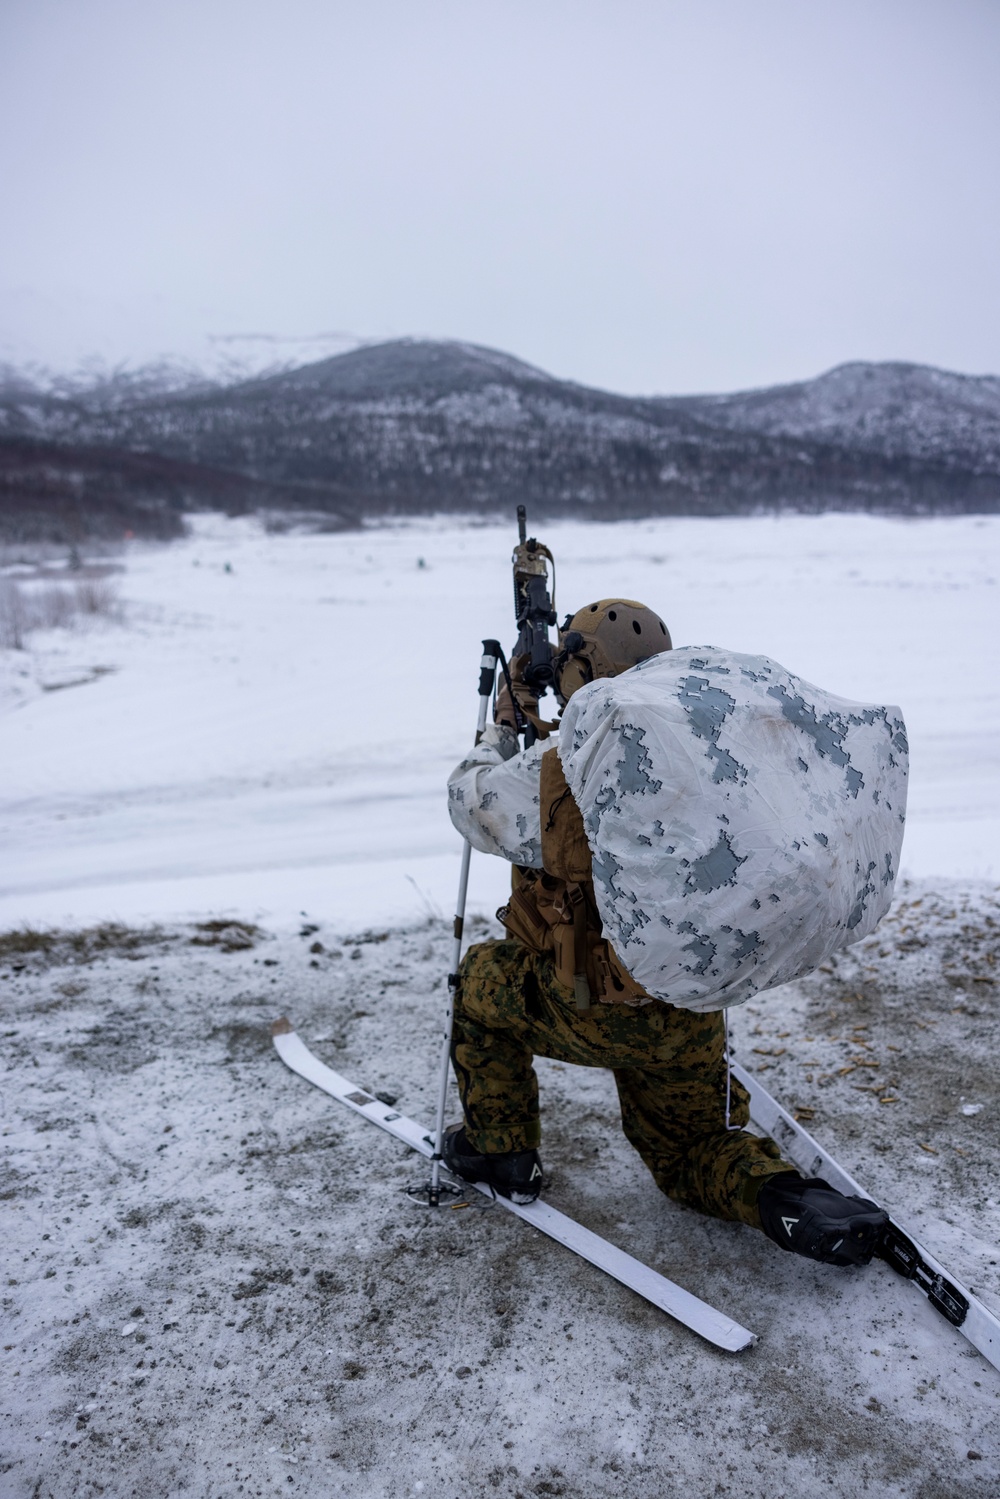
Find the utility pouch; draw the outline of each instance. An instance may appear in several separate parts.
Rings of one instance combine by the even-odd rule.
[[[503,925],[509,937],[519,942],[530,951],[539,954],[548,949],[548,929],[538,915],[537,908],[518,891],[514,891],[506,905],[499,908],[496,913],[497,920]]]
[[[592,993],[587,971],[588,941],[588,916],[585,892],[578,883],[563,883],[559,896],[552,902],[551,913],[555,919],[551,931],[557,980],[572,993],[577,1012],[585,1015],[591,1007]]]
[[[591,990],[587,975],[588,925],[585,892],[579,884],[568,884],[567,895],[571,904],[574,957],[573,989],[575,1002],[578,1013],[585,1014],[591,1009]]]
[[[523,870],[507,904],[497,910],[496,915],[510,937],[519,942],[531,952],[538,954],[553,951],[552,927],[561,918],[553,904],[553,896],[558,900],[559,883],[531,869]],[[552,891],[546,890],[546,883],[553,887]]]
[[[598,994],[601,1002],[639,1007],[656,1002],[631,976],[617,958],[610,944],[602,938],[592,958],[598,983]]]
[[[495,913],[509,936],[535,955],[552,953],[554,976],[560,987],[572,997],[578,1013],[585,1016],[596,1002],[641,1007],[655,1000],[633,980],[601,934],[588,886],[533,869],[519,869],[509,902]]]

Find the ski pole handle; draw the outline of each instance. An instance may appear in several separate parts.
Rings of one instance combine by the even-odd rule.
[[[479,687],[480,705],[478,732],[481,733],[485,726],[486,711],[493,692],[497,663],[503,654],[498,640],[486,639],[482,641],[483,655],[481,663]]]

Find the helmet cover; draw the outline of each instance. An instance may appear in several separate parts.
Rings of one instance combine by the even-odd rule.
[[[671,636],[663,620],[645,605],[634,600],[606,599],[586,606],[565,621],[559,635],[560,651],[555,663],[557,695],[563,703],[580,687],[593,680],[616,676],[649,657],[672,648]]]

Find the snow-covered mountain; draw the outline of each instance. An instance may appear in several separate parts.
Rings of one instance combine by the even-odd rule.
[[[904,364],[849,364],[804,383],[726,396],[633,398],[561,381],[504,353],[465,343],[397,340],[229,385],[179,379],[173,367],[74,388],[45,388],[11,377],[0,388],[0,447],[31,445],[37,462],[44,446],[155,456],[163,465],[185,464],[216,476],[201,485],[194,471],[178,482],[186,505],[212,504],[223,474],[230,476],[234,508],[259,505],[258,485],[267,485],[278,503],[350,515],[506,509],[522,500],[544,515],[730,514],[769,510],[871,509],[911,513],[994,512],[1000,504],[1000,378],[965,376]]]
[[[1000,472],[1000,377],[963,375],[926,366],[897,362],[873,363],[855,362],[842,365],[813,380],[730,395],[669,398],[663,403],[675,410],[688,410],[705,421],[738,430],[832,442],[866,452],[920,459],[970,462],[985,472]]]

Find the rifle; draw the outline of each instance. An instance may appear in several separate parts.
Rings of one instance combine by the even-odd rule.
[[[526,538],[526,508],[518,504],[517,513],[519,540],[512,557],[514,593],[515,619],[519,632],[512,657],[517,663],[519,684],[523,683],[535,699],[540,699],[555,682],[554,657],[556,653],[549,639],[548,629],[557,623],[555,604],[555,562],[551,551],[533,537]],[[514,704],[519,730],[524,733],[525,747],[531,746],[538,737],[538,729],[517,699],[505,661],[503,667],[509,693]],[[551,598],[548,589],[548,573],[546,558],[552,565],[553,586]]]
[[[513,554],[515,616],[519,632],[514,654],[518,671],[518,685],[524,684],[537,699],[556,681],[553,660],[555,653],[548,636],[549,628],[557,622],[553,598],[549,597],[546,558],[552,564],[554,593],[555,562],[550,550],[533,538],[526,538],[526,513],[523,504],[517,508],[519,543]],[[440,1174],[453,1024],[454,998],[458,983],[472,845],[464,842],[453,932],[454,945],[452,970],[448,977],[448,998],[443,1036],[430,1181],[408,1190],[415,1200],[426,1199],[428,1206],[439,1207],[442,1191],[462,1191],[441,1182]],[[501,666],[520,731],[524,733],[526,748],[538,738],[537,715],[530,715],[517,700],[508,665],[498,641],[484,639],[479,682],[479,712],[475,739],[478,744],[485,727],[489,702],[494,690],[497,664]]]

